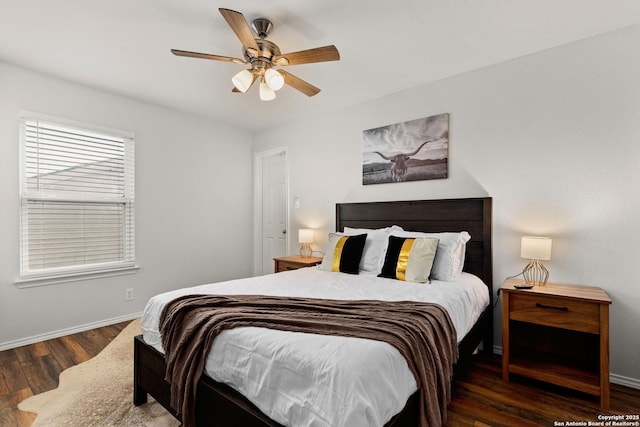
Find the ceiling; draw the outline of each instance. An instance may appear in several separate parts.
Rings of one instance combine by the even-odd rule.
[[[254,131],[351,105],[450,76],[616,29],[640,23],[640,0],[364,0],[358,1],[332,0],[236,0],[224,2],[207,0],[0,0],[0,61],[6,62],[93,87],[205,117]],[[287,86],[278,93],[275,101],[259,101],[257,86],[245,94],[232,93],[231,77],[244,67],[238,64],[173,56],[171,48],[236,57],[242,57],[241,44],[218,11],[219,6],[241,11],[250,23],[254,18],[267,17],[275,26],[269,37],[285,53],[333,44],[340,50],[341,61],[286,67],[288,71],[322,89],[318,95],[310,98]]]

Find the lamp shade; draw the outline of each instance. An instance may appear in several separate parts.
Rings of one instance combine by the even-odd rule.
[[[547,237],[527,236],[523,236],[521,239],[521,257],[526,259],[535,260],[551,260],[551,255],[552,239]]]
[[[245,69],[236,74],[232,79],[232,82],[237,89],[243,93],[247,91],[250,87],[253,82],[253,75],[250,71]]]
[[[312,229],[299,229],[299,243],[313,243],[314,239],[314,230]]]
[[[268,68],[265,73],[265,80],[268,85],[271,89],[275,91],[279,90],[283,87],[284,83],[284,79],[282,75],[277,71],[271,68]]]
[[[260,84],[260,99],[263,101],[269,101],[275,99],[276,95],[274,90],[270,88],[268,84],[264,81],[263,80]]]

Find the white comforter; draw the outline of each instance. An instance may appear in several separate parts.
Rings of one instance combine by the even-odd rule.
[[[405,360],[397,350],[387,343],[364,339],[281,331],[252,327],[244,327],[224,331],[215,339],[205,367],[206,374],[215,380],[229,385],[240,392],[272,419],[286,426],[330,426],[361,427],[381,426],[402,410],[408,398],[418,389]],[[459,341],[466,335],[489,302],[487,288],[477,277],[464,273],[458,282],[409,283],[362,274],[354,275],[322,271],[314,267],[263,276],[186,288],[154,296],[147,304],[141,323],[145,342],[163,352],[159,331],[159,316],[166,303],[179,296],[187,294],[252,294],[294,296],[349,300],[371,299],[392,301],[411,300],[438,303],[447,310],[454,324]]]

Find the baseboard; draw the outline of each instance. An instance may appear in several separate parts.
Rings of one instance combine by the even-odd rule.
[[[616,374],[610,374],[610,382],[614,384],[620,385],[640,390],[640,380],[637,379]]]
[[[611,373],[610,376],[610,383],[628,387],[640,390],[640,379],[633,378]],[[502,355],[502,347],[495,345],[493,349],[494,354]]]
[[[55,331],[16,340],[0,343],[0,351],[2,351],[23,346],[76,333],[98,328],[126,321],[133,320],[142,316],[142,312],[139,312],[103,320],[101,321],[95,322]]]

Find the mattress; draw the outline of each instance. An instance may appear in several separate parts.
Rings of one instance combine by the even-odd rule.
[[[287,426],[340,426],[359,427],[382,426],[404,407],[408,398],[418,389],[404,358],[396,349],[387,343],[365,339],[281,331],[252,327],[244,327],[224,331],[214,341],[205,366],[206,375],[237,390],[274,421]],[[368,299],[394,301],[410,300],[437,303],[448,311],[456,330],[458,342],[467,334],[489,303],[487,288],[476,276],[465,273],[455,282],[433,281],[429,284],[410,283],[363,274],[355,275],[323,271],[312,267],[268,275],[184,288],[154,296],[146,305],[141,323],[144,341],[163,353],[159,329],[159,316],[164,306],[176,297],[188,294],[255,294],[350,300]]]

